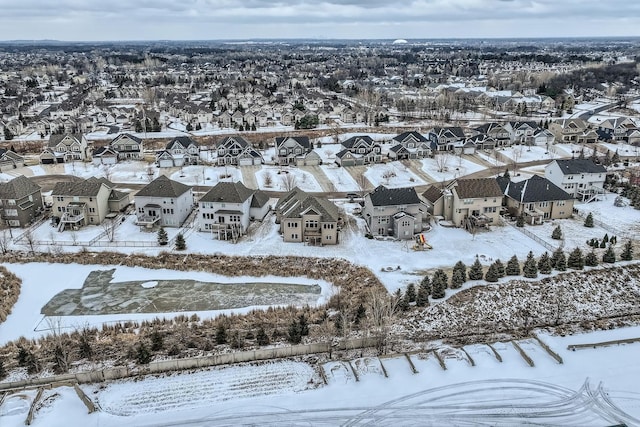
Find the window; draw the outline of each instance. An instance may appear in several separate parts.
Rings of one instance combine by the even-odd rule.
[[[318,228],[318,221],[316,220],[309,220],[305,221],[305,228]]]
[[[548,202],[544,201],[546,202],[540,202],[539,205],[540,208],[544,208],[548,207]]]
[[[16,200],[14,199],[8,199],[8,205],[12,206],[16,205]]]
[[[299,225],[295,222],[288,222],[287,225],[288,228],[295,228]]]
[[[408,220],[403,220],[401,224],[402,227],[406,227],[410,226],[410,221]]]
[[[323,224],[323,229],[334,229],[334,224]]]
[[[57,196],[56,199],[58,201],[64,201],[64,196]]]
[[[464,204],[466,205],[473,204],[474,202],[474,200],[472,199],[464,199]]]
[[[96,209],[94,208],[89,208],[89,212],[91,213],[95,213]]]
[[[328,240],[332,240],[332,236],[330,235],[328,235],[324,237],[326,238],[324,239]]]
[[[300,236],[296,233],[292,233],[291,235],[291,239],[298,239],[299,237]]]
[[[556,205],[559,206],[563,206],[565,205],[565,201],[564,200],[560,200],[556,202]]]
[[[229,221],[235,223],[240,222],[240,216],[238,215],[230,215],[229,220]]]

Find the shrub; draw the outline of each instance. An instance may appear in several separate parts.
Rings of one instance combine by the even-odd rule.
[[[603,255],[602,260],[604,263],[608,263],[612,264],[616,262],[616,257],[615,253],[611,244],[610,244],[607,249]]]
[[[260,327],[256,334],[256,341],[259,346],[261,346],[268,345],[270,342],[269,338],[265,331],[264,327]]]
[[[136,352],[136,360],[138,364],[147,364],[151,362],[152,357],[151,353],[144,343],[140,342],[138,346]]]
[[[633,258],[633,250],[632,243],[629,239],[625,244],[623,250],[623,251],[620,256],[620,259],[624,261],[631,261]]]
[[[521,214],[517,217],[516,222],[516,226],[519,227],[524,227],[525,223],[524,219],[524,215],[522,214]]]

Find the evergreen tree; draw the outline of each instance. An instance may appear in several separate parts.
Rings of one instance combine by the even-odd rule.
[[[567,266],[566,265],[566,257],[564,253],[561,248],[558,248],[553,254],[551,259],[552,263],[554,269],[560,271],[566,271]]]
[[[536,278],[538,275],[538,270],[537,263],[535,259],[532,251],[530,251],[527,256],[527,258],[524,263],[523,270],[524,277],[529,278]]]
[[[561,240],[563,237],[562,231],[560,225],[558,225],[553,231],[551,237],[555,240]]]
[[[615,253],[611,244],[610,244],[607,249],[603,255],[602,260],[604,263],[608,263],[612,264],[616,262],[616,257]]]
[[[609,237],[607,232],[605,235],[606,236],[604,236],[602,241],[606,244],[607,243],[609,243]]]
[[[454,269],[452,273],[451,280],[451,289],[459,289],[465,281],[464,280],[463,273],[459,270]]]
[[[540,273],[543,274],[550,274],[552,271],[553,266],[552,268],[551,258],[550,258],[548,253],[544,252],[540,257],[538,261],[538,268]]]
[[[176,250],[185,250],[186,248],[186,243],[184,237],[182,233],[180,233],[176,236],[176,240],[175,245]]]
[[[188,123],[186,126],[186,131],[190,132],[193,131],[193,125],[192,127],[191,123]]]
[[[26,367],[28,357],[30,352],[22,346],[18,346],[18,352],[16,356],[16,359],[18,366],[22,367]]]
[[[499,277],[498,276],[496,264],[495,262],[490,265],[485,274],[484,279],[485,281],[494,283],[498,281]]]
[[[500,259],[496,259],[496,261],[492,264],[495,264],[497,277],[500,278],[502,278],[506,276],[505,266],[504,265],[501,261]]]
[[[585,219],[584,224],[585,227],[593,228],[594,226],[594,222],[592,213],[590,212]]]
[[[412,303],[416,301],[416,294],[415,285],[411,282],[407,287],[406,291],[405,292],[405,299],[407,299],[407,302]]]
[[[523,214],[519,214],[516,220],[516,226],[521,228],[524,227],[525,223],[524,219],[524,215]]]
[[[152,123],[152,125],[151,130],[154,132],[160,132],[161,130],[161,126],[159,122],[157,117],[154,117]]]
[[[151,353],[144,343],[140,342],[138,346],[136,352],[136,360],[138,364],[147,364],[151,362],[152,357]]]
[[[302,335],[300,330],[299,323],[295,320],[293,320],[288,329],[288,333],[287,338],[290,344],[300,344],[302,340]]]
[[[304,314],[301,314],[298,319],[298,325],[300,332],[301,336],[308,336],[309,334],[308,320]]]
[[[625,244],[622,252],[619,258],[623,261],[631,261],[633,258],[633,250],[632,243],[629,239]]]
[[[478,257],[477,256],[474,262],[470,268],[468,274],[469,280],[481,280],[483,277],[483,269]]]
[[[459,261],[454,265],[453,269],[454,273],[456,270],[460,271],[461,275],[462,283],[466,282],[467,280],[467,268],[465,264],[461,261]]]
[[[356,311],[354,318],[354,325],[358,326],[365,317],[366,315],[366,310],[362,303],[360,303]]]
[[[594,250],[592,249],[585,257],[585,265],[590,267],[594,267],[598,265],[599,263],[598,258]]]
[[[612,236],[610,240],[610,244],[612,245],[616,245],[617,243],[617,238],[616,236]]]
[[[0,360],[0,381],[7,377],[8,374],[6,369],[4,365],[4,362],[1,358]]]
[[[268,336],[265,331],[263,327],[260,327],[256,334],[256,341],[259,346],[261,346],[268,345],[270,341]]]
[[[227,342],[227,334],[225,326],[222,324],[218,324],[216,331],[215,340],[218,345],[226,344]]]
[[[159,351],[163,349],[164,344],[163,340],[163,336],[156,330],[155,330],[151,333],[150,337],[151,341],[151,350],[154,351]]]
[[[507,263],[506,267],[505,272],[507,276],[516,276],[521,274],[520,265],[519,266],[519,261],[516,255],[513,255]]]
[[[435,272],[431,282],[432,292],[431,296],[435,299],[445,298],[445,290],[447,285],[448,279],[447,274],[441,269],[435,270]]]
[[[402,289],[398,289],[395,294],[394,297],[396,302],[396,306],[399,311],[404,311],[408,310],[409,306],[409,303],[407,299],[403,294],[401,290]]]
[[[157,240],[159,245],[163,246],[168,244],[168,236],[166,231],[163,226],[159,228],[157,235]]]
[[[569,255],[567,262],[567,266],[572,269],[579,270],[583,270],[585,262],[583,254],[579,247],[576,247]]]
[[[505,171],[503,175],[504,178],[510,178],[510,174],[508,169],[509,168],[505,169]]]
[[[421,282],[417,292],[416,303],[417,307],[424,307],[428,305],[428,298],[431,293],[431,282],[428,276],[425,276]]]
[[[606,241],[605,243],[604,238],[600,243],[599,247],[602,248],[606,248]]]

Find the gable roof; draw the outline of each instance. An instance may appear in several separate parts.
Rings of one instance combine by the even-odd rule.
[[[244,203],[247,199],[251,197],[254,191],[249,189],[240,182],[219,182],[206,193],[200,200],[202,202],[207,202]]]
[[[105,183],[101,180],[93,177],[88,179],[80,181],[62,182],[57,182],[52,191],[52,195],[88,197],[97,196],[100,190]]]
[[[185,149],[192,145],[198,146],[198,145],[194,140],[187,136],[177,136],[179,137],[175,137],[166,145],[166,149],[169,149],[176,143],[180,145]]]
[[[456,181],[454,188],[460,199],[465,199],[489,197],[501,197],[503,194],[497,182],[494,178],[479,178],[477,179],[460,179]]]
[[[221,140],[218,144],[218,147],[227,146],[235,142],[241,147],[244,148],[248,147],[250,144],[241,136],[227,136]]]
[[[441,189],[440,189],[435,186],[431,185],[422,193],[422,197],[432,203],[435,203],[441,197],[443,193]]]
[[[386,206],[405,205],[420,204],[421,202],[415,190],[413,187],[397,188],[387,188],[381,185],[374,189],[371,193],[367,194],[374,206]]]
[[[161,175],[143,188],[139,190],[136,196],[151,197],[176,198],[180,196],[191,189],[191,187],[176,181],[174,181],[163,175]]]
[[[557,159],[553,161],[556,162],[561,171],[565,175],[585,173],[606,173],[606,169],[604,166],[596,164],[593,160],[589,159]]]
[[[265,206],[269,201],[270,197],[264,192],[259,190],[254,192],[250,207],[254,207],[257,208]]]
[[[368,147],[372,146],[374,144],[373,140],[370,136],[364,135],[365,136],[360,135],[358,136],[353,136],[346,140],[342,142],[342,146],[348,149],[349,148],[353,148],[357,143],[362,142]]]
[[[419,142],[427,142],[428,140],[423,135],[416,131],[409,131],[401,133],[392,139],[394,141],[403,142],[409,138],[413,137],[412,138]]]
[[[288,136],[286,137],[275,137],[276,147],[278,147],[283,143],[289,139],[291,139],[295,141],[301,146],[307,149],[311,149],[311,144],[308,136]]]
[[[63,140],[67,137],[69,137],[73,139],[71,143],[75,142],[82,143],[83,135],[81,134],[51,134],[47,146],[50,147],[54,147],[56,146]]]
[[[281,199],[276,206],[276,210],[279,211],[283,218],[299,218],[302,213],[311,209],[320,214],[323,222],[336,222],[339,218],[339,214],[338,207],[327,199],[321,197],[317,197],[305,192],[297,187]]]
[[[34,183],[28,178],[23,175],[21,175],[8,182],[0,184],[0,199],[4,200],[11,199],[20,199],[41,190],[41,187]]]
[[[110,143],[110,145],[111,145],[118,142],[122,139],[126,138],[131,140],[137,143],[137,144],[141,144],[142,143],[142,139],[128,133],[123,133],[114,138]]]
[[[504,193],[509,197],[522,203],[562,200],[571,200],[573,197],[544,177],[535,175],[528,179],[518,182],[508,182]],[[507,177],[502,179],[505,180],[509,181]]]

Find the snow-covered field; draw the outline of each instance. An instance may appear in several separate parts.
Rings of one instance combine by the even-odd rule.
[[[515,145],[513,146],[500,148],[499,152],[515,162],[520,163],[543,160],[551,160],[559,156],[551,151],[547,151],[546,147],[534,146]]]
[[[333,185],[338,192],[354,192],[360,190],[358,185],[350,173],[344,167],[340,167],[334,163],[335,164],[324,164],[320,166],[323,172]]]
[[[242,174],[237,167],[211,166],[185,166],[178,171],[171,174],[169,178],[175,181],[181,182],[187,185],[200,186],[214,186],[219,182],[242,182]]]
[[[263,190],[278,191],[287,191],[296,187],[308,192],[320,192],[323,190],[314,176],[310,173],[294,167],[263,166],[255,175],[259,189]]]
[[[510,342],[499,342],[492,345],[503,361],[499,362],[490,347],[481,343],[463,347],[473,360],[473,365],[461,350],[445,346],[434,347],[448,368],[443,370],[431,352],[424,351],[409,356],[418,373],[413,373],[405,356],[379,359],[373,356],[354,359],[349,362],[333,361],[321,364],[329,384],[321,385],[311,366],[301,362],[281,361],[256,365],[229,366],[189,373],[145,377],[141,379],[116,381],[105,385],[82,385],[85,391],[103,410],[89,415],[71,387],[62,387],[45,391],[42,404],[35,415],[33,426],[66,427],[97,425],[104,427],[127,425],[147,426],[222,425],[396,425],[404,426],[483,425],[515,426],[524,424],[592,426],[640,424],[640,395],[637,390],[640,367],[636,361],[640,343],[592,348],[570,351],[568,345],[640,337],[640,326],[561,337],[540,333],[541,339],[564,360],[560,365],[534,339],[520,340],[519,344],[533,362],[534,367],[529,366]],[[10,394],[0,408],[3,427],[17,427],[23,424],[35,391]]]
[[[408,187],[427,184],[400,162],[395,161],[385,164],[380,164],[370,165],[365,173],[365,176],[371,183],[375,187],[383,185],[389,188]]]
[[[462,157],[448,154],[443,154],[439,156],[445,156],[443,160],[428,158],[422,159],[422,170],[438,182],[465,176],[485,169],[486,167],[468,160]],[[440,171],[439,163],[445,167]]]

